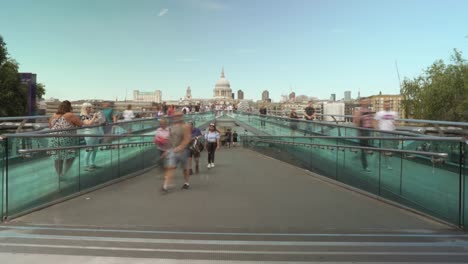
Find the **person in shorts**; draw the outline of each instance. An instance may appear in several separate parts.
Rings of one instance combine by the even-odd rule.
[[[189,181],[189,174],[187,169],[187,165],[189,153],[188,146],[190,142],[191,138],[191,130],[189,125],[184,123],[183,114],[180,112],[175,112],[171,117],[171,123],[169,139],[169,149],[165,153],[165,177],[164,182],[162,188],[162,193],[167,193],[173,185],[173,178],[177,167],[180,163],[180,167],[183,168],[184,179],[185,181],[181,189],[186,189],[186,190],[190,188]]]
[[[378,124],[374,124],[375,128],[381,131],[380,135],[384,137],[388,137],[390,140],[382,140],[382,148],[392,149],[396,147],[396,139],[394,134],[390,133],[384,133],[387,132],[391,132],[395,131],[395,121],[398,117],[398,114],[394,111],[391,110],[390,102],[385,100],[384,105],[384,110],[380,111],[375,114],[374,118]],[[389,152],[384,152],[384,161],[386,165],[387,169],[392,170],[390,155],[393,153]]]

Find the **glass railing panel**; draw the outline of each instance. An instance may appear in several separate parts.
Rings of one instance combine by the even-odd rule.
[[[145,142],[143,148],[143,157],[142,155],[143,163],[143,167],[146,168],[154,166],[159,164],[159,159],[161,158],[158,151],[156,146],[153,142],[153,137],[146,137],[142,140]]]
[[[338,142],[337,173],[337,179],[340,181],[350,185],[370,192],[376,194],[379,192],[379,172],[380,168],[379,159],[379,152],[365,148],[368,147],[376,142],[371,142],[371,139],[361,139],[357,142],[344,139],[340,139]]]
[[[418,142],[416,149],[414,149],[414,144],[406,145],[412,147],[411,150],[430,152],[437,152],[435,153],[450,151],[447,158],[436,157],[428,155],[412,154],[404,155],[402,161],[402,185],[401,196],[404,200],[400,201],[419,209],[447,220],[458,225],[459,217],[459,199],[460,165],[454,158],[460,150],[460,146],[459,142],[453,142],[424,140]]]
[[[336,178],[336,171],[335,166],[336,158],[335,139],[313,138],[301,136],[293,138],[296,144],[299,144],[298,149],[299,149],[298,154],[300,160],[303,160],[301,167],[325,176],[332,178]],[[284,139],[287,141],[291,141],[291,139]]]
[[[118,178],[118,150],[117,145],[112,145],[104,142],[102,137],[94,137],[89,143],[89,147],[83,146],[80,150],[80,188],[81,190],[93,187],[111,180]],[[118,145],[119,140],[120,139],[116,138],[111,141]],[[93,145],[97,145],[98,146],[90,147]]]
[[[8,186],[1,185],[0,194],[8,195],[8,204],[5,204],[4,215],[13,215],[58,199],[138,171],[156,164],[159,159],[159,153],[153,143],[154,131],[159,125],[158,121],[154,119],[136,121],[129,136],[127,127],[121,132],[115,131],[119,125],[114,125],[112,135],[90,134],[85,131],[89,128],[82,128],[70,133],[70,136],[62,137],[48,133],[37,133],[33,135],[9,135],[5,149],[0,144],[0,170],[3,174],[6,162],[2,158],[7,149],[12,154],[8,159],[9,169],[6,175],[0,174],[0,177],[4,177],[2,183],[6,182],[6,176],[8,175]],[[210,121],[215,116],[211,113],[190,115],[190,120],[196,120],[200,125]],[[0,198],[0,203],[5,203],[6,199]],[[142,136],[135,136],[135,131],[139,132]],[[74,142],[62,142],[65,138]],[[125,134],[119,137],[114,134]],[[59,137],[62,141],[58,142]]]
[[[382,151],[378,153],[380,161],[380,191],[382,196],[387,197],[392,199],[392,196],[400,196],[402,188],[402,162],[401,155],[398,151],[400,147],[398,136],[390,133],[380,132],[374,133],[380,138],[378,142],[374,146],[384,149],[388,149],[386,151]]]
[[[144,145],[144,137],[132,137],[130,143],[122,145],[118,148],[119,162],[119,175],[122,176],[129,174],[133,172],[138,171],[144,168],[143,156],[144,148],[146,148]]]
[[[37,152],[32,153],[18,154],[8,158],[8,184],[6,187],[8,190],[8,202],[7,206],[9,215],[18,213],[67,195],[75,191],[79,188],[78,181],[80,158],[76,149],[60,150],[41,150],[38,148],[31,148]],[[54,139],[50,138],[29,138],[30,146],[36,146],[41,145],[40,141],[46,139],[51,142],[51,147],[58,137]],[[15,144],[23,143],[23,138],[18,138],[10,137],[9,139]],[[67,138],[71,140],[78,140],[78,138],[71,139]],[[26,146],[22,144],[20,147]]]

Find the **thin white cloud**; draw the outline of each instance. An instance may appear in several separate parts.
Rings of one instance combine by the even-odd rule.
[[[161,17],[167,14],[169,10],[170,9],[164,8],[162,9],[161,9],[158,15],[160,17]]]

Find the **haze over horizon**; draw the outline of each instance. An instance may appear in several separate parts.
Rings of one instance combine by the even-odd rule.
[[[326,100],[333,92],[339,100],[348,89],[355,99],[359,90],[363,96],[381,93],[398,94],[400,89],[395,64],[397,60],[401,78],[414,78],[439,58],[449,63],[454,48],[466,54],[468,46],[466,26],[468,22],[468,2],[451,0],[443,2],[415,0],[411,1],[400,0],[387,2],[362,0],[354,1],[337,0],[325,1],[292,0],[287,2],[256,0],[223,1],[219,0],[135,0],[86,0],[78,1],[42,0],[18,0],[2,3],[2,11],[9,16],[0,16],[0,33],[6,42],[10,56],[20,63],[20,71],[37,73],[39,82],[46,84],[46,98],[53,97],[61,100],[94,99],[118,100],[131,99],[133,90],[147,91],[162,90],[163,100],[176,100],[184,96],[187,86],[191,85],[193,98],[210,98],[223,66],[234,93],[241,88],[248,99],[260,100],[262,91],[266,89],[274,101],[279,101],[282,94],[288,94],[292,90],[298,95],[306,95]]]

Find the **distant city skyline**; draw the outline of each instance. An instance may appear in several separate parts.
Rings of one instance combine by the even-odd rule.
[[[467,28],[468,18],[465,13],[468,8],[468,1],[424,1],[420,0],[404,1],[331,0],[325,1],[294,0],[288,2],[260,0],[158,0],[89,0],[73,1],[51,0],[19,0],[2,2],[2,11],[9,16],[0,16],[0,33],[6,42],[10,56],[20,63],[20,71],[37,73],[37,81],[46,85],[46,98],[54,97],[63,100],[91,99],[120,100],[129,99],[133,90],[148,91],[162,90],[162,100],[177,100],[185,96],[186,88],[190,85],[193,98],[211,98],[222,66],[233,91],[243,90],[245,99],[260,100],[262,91],[267,90],[272,101],[281,101],[281,95],[297,94],[326,99],[336,93],[336,100],[343,99],[345,91],[351,91],[353,98],[378,94],[398,94],[400,89],[396,69],[397,62],[401,78],[414,78],[439,58],[449,63],[454,47],[465,54],[468,50]]]

